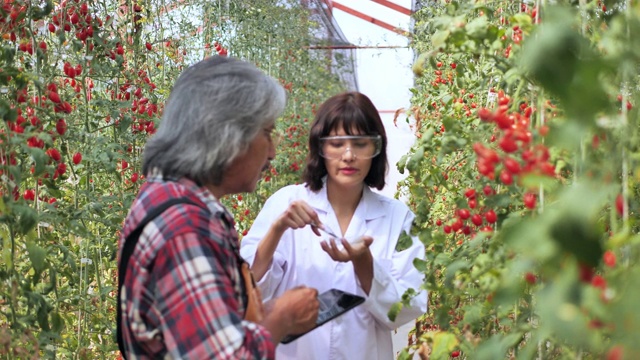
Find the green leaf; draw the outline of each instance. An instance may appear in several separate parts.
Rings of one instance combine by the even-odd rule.
[[[9,232],[4,225],[0,224],[0,237],[3,243],[2,252],[2,258],[3,262],[8,268],[12,268],[12,249],[11,238]]]
[[[433,343],[431,357],[433,360],[444,359],[450,359],[450,353],[457,348],[459,342],[455,335],[450,332],[442,332],[437,332],[432,335],[432,339]]]
[[[398,303],[394,303],[389,310],[387,315],[389,319],[389,320],[394,321],[401,310],[402,310],[403,306],[402,302],[396,302]]]
[[[486,15],[476,18],[468,23],[467,23],[465,27],[469,36],[472,37],[481,39],[485,37],[487,33],[488,23]]]
[[[551,236],[560,246],[564,250],[574,255],[579,261],[592,267],[596,267],[599,263],[604,252],[600,239],[601,239],[603,234],[599,231],[589,219],[580,214],[570,213],[559,214],[556,222],[552,224],[551,230]]]
[[[48,306],[45,299],[41,297],[38,305],[36,318],[41,329],[45,331],[49,331],[50,329],[48,315]]]
[[[555,256],[560,248],[551,240],[547,231],[549,225],[542,219],[529,220],[517,219],[513,222],[505,222],[502,231],[498,236],[502,238],[504,242],[510,244],[514,249],[520,253],[526,254],[531,257],[539,261],[546,261]]]
[[[541,329],[551,334],[559,339],[581,347],[588,347],[596,341],[597,334],[590,330],[588,326],[589,320],[582,308],[581,304],[580,285],[578,281],[578,272],[576,262],[567,262],[562,272],[558,273],[557,277],[538,292],[537,297],[537,310],[541,318],[545,321],[540,322]]]
[[[412,245],[413,241],[412,237],[403,230],[399,238],[395,248],[395,251],[399,252],[403,251],[407,249]]]
[[[484,341],[477,349],[474,359],[483,360],[489,360],[502,359],[506,357],[507,351],[515,346],[522,340],[523,336],[520,332],[514,332],[516,333],[497,334]]]
[[[481,323],[481,321],[485,316],[484,311],[485,311],[484,307],[482,303],[479,302],[477,303],[467,305],[462,308],[464,315],[462,322],[464,324],[468,324],[474,328]]]
[[[44,288],[42,292],[43,294],[47,294],[56,289],[57,282],[57,278],[55,269],[52,265],[50,268],[49,266],[49,284]]]
[[[460,259],[453,262],[446,268],[445,279],[445,284],[447,284],[447,286],[451,286],[451,283],[455,276],[458,270],[467,269],[468,269],[470,265],[469,264],[466,259]]]
[[[428,263],[424,260],[417,258],[415,258],[413,262],[414,267],[420,272],[426,272],[428,268]]]
[[[406,154],[402,155],[396,164],[396,168],[397,168],[399,173],[402,174],[404,174],[404,168],[405,168],[407,163],[407,159],[409,159],[409,154]]]
[[[513,15],[510,20],[511,25],[517,25],[521,27],[522,28],[529,28],[532,24],[532,19],[530,15],[526,13],[522,12]]]
[[[45,171],[45,167],[48,161],[48,157],[43,149],[35,147],[29,147],[28,150],[35,164],[34,172],[34,176],[39,176]]]
[[[27,243],[27,249],[32,266],[37,273],[41,273],[45,269],[46,265],[45,261],[47,253],[45,249],[39,246],[32,242]]]
[[[18,218],[18,229],[20,234],[26,234],[35,227],[38,221],[38,213],[34,209],[27,205],[17,205],[17,204],[12,207],[14,212]]]
[[[419,77],[423,75],[424,71],[425,64],[426,64],[428,60],[429,62],[433,61],[435,53],[435,52],[432,51],[430,52],[420,54],[415,62],[412,67],[412,71],[414,72],[415,76]]]
[[[433,47],[437,49],[444,48],[447,40],[450,34],[450,30],[439,30],[433,35],[431,39],[432,41]]]
[[[65,322],[63,317],[59,314],[60,313],[56,311],[51,313],[51,326],[52,324],[51,330],[56,333],[58,333],[62,332],[65,326]]]
[[[424,158],[424,153],[425,151],[423,147],[418,147],[410,158],[406,165],[406,167],[410,172],[414,172],[416,170],[420,163]]]
[[[410,355],[408,351],[405,347],[405,349],[401,349],[403,350],[398,354],[396,359],[399,360],[410,360],[413,358],[411,354]]]
[[[437,265],[446,266],[451,260],[449,253],[442,252],[437,254],[433,262],[434,265]]]
[[[14,121],[17,119],[18,115],[17,110],[13,108],[7,108],[1,111],[5,112],[4,113],[3,118],[5,121]]]
[[[564,7],[557,6],[547,10],[544,22],[522,47],[521,60],[523,66],[535,81],[552,94],[558,97],[570,119],[588,127],[595,126],[595,115],[609,108],[609,99],[601,81],[602,76],[610,70],[611,66],[593,50],[587,39],[583,37],[568,19],[574,19],[574,12]]]

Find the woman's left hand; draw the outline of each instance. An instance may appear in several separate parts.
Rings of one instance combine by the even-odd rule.
[[[369,236],[363,236],[352,244],[345,239],[337,240],[341,242],[343,249],[338,248],[338,245],[336,244],[336,239],[332,239],[328,241],[322,241],[321,244],[322,249],[335,261],[344,262],[355,261],[369,254],[369,246],[373,243],[373,238]]]

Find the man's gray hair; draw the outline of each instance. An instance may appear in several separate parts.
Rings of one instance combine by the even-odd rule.
[[[268,124],[276,120],[284,111],[286,96],[284,89],[278,82],[249,63],[238,59],[216,56],[201,61],[188,68],[180,75],[173,88],[165,108],[161,123],[156,134],[149,139],[144,150],[142,171],[146,176],[157,169],[165,176],[174,178],[187,177],[203,185],[219,185],[227,167],[236,157],[246,151],[254,138]]]

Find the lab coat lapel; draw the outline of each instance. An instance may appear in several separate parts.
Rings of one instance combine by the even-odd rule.
[[[370,229],[368,225],[369,222],[377,218],[384,216],[384,207],[370,188],[365,186],[363,190],[363,196],[352,218],[346,233],[345,236],[346,239],[356,239],[365,235],[371,236]]]
[[[365,186],[363,190],[363,195],[346,232],[343,236],[347,239],[355,239],[365,235],[374,235],[367,231],[368,229],[367,223],[375,219],[384,216],[384,206],[380,201],[378,197],[370,188]],[[317,193],[312,191],[307,188],[308,194],[307,203],[317,212],[320,219],[324,225],[337,234],[341,234],[340,227],[332,207],[328,200],[326,187],[326,183]]]

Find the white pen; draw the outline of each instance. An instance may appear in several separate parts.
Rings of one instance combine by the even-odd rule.
[[[319,226],[314,223],[310,225],[318,229],[333,238],[338,239],[343,239],[343,238],[335,234],[330,230],[326,228],[322,227]],[[345,239],[350,245],[354,245],[364,242],[363,237],[360,237],[354,241],[353,242]],[[342,247],[342,245],[339,241],[337,244],[338,247]]]
[[[332,237],[337,239],[341,239],[341,237],[335,234],[330,230],[326,228],[323,226],[321,227],[315,224],[316,223],[311,223],[312,226],[322,231],[328,235]]]

